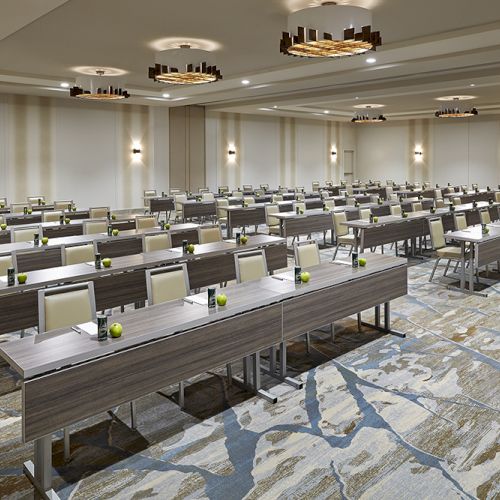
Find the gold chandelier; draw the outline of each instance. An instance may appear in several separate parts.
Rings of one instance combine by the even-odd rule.
[[[474,106],[470,109],[465,109],[460,105],[461,97],[455,97],[452,99],[453,105],[451,106],[444,106],[439,110],[435,112],[435,117],[442,118],[463,118],[476,116],[479,114],[477,109]]]
[[[215,65],[213,54],[208,51],[200,49],[194,49],[188,44],[184,44],[176,49],[169,49],[158,53],[156,57],[156,61],[154,66],[149,68],[149,77],[155,81],[163,83],[179,85],[193,85],[209,83],[222,79],[222,75]]]
[[[120,86],[119,80],[114,77],[105,77],[105,71],[100,69],[96,71],[96,76],[82,76],[77,78],[76,85],[70,89],[70,96],[82,99],[105,101],[119,100],[129,98],[130,94]]]
[[[366,124],[377,123],[382,123],[388,120],[383,114],[377,114],[372,111],[373,109],[371,105],[367,105],[363,107],[366,111],[363,113],[356,113],[354,117],[352,118],[351,122],[354,123]]]
[[[370,50],[374,50],[383,43],[379,31],[371,32],[371,14],[369,10],[354,6],[338,5],[334,2],[328,1],[319,6],[300,10],[289,15],[288,22],[288,32],[283,32],[280,47],[280,53],[294,56],[316,58],[326,58],[350,56],[364,53]],[[338,36],[342,33],[342,39]]]

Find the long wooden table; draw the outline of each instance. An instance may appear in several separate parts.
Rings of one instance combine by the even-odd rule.
[[[58,497],[52,489],[52,434],[72,424],[196,375],[249,356],[253,359],[253,390],[260,390],[260,351],[278,345],[286,352],[286,341],[313,329],[372,307],[376,308],[376,328],[391,334],[390,315],[390,301],[407,293],[407,265],[404,259],[368,254],[366,267],[357,269],[337,263],[326,263],[311,269],[311,282],[295,286],[289,273],[229,287],[223,290],[228,297],[228,305],[211,310],[200,304],[178,300],[109,318],[123,324],[124,332],[121,338],[97,342],[83,331],[80,335],[68,327],[0,345],[0,354],[21,377],[23,398],[22,437],[24,442],[34,441],[34,459],[24,464],[25,472],[40,494],[53,499]],[[384,305],[384,322],[380,321],[380,304]],[[286,360],[282,359],[280,369],[286,371]]]
[[[42,222],[42,211],[33,211],[31,214],[15,213],[14,214],[8,213],[3,216],[6,222],[10,226],[22,225],[31,224],[38,224]],[[64,210],[64,217],[72,220],[89,219],[90,215],[89,210],[80,210],[72,211]]]
[[[183,254],[181,248],[136,254],[113,258],[112,267],[96,270],[93,263],[86,263],[40,269],[29,272],[26,284],[7,287],[5,278],[0,279],[0,310],[2,310],[2,320],[0,324],[0,333],[4,333],[26,329],[38,325],[37,300],[37,290],[56,285],[93,281],[96,297],[97,310],[102,310],[143,301],[147,298],[145,270],[164,265],[185,262],[187,266],[191,290],[236,279],[234,252],[256,249],[264,249],[268,267],[270,272],[287,267],[287,258],[286,241],[277,237],[265,235],[251,236],[246,246],[227,241],[197,245],[194,254]]]
[[[207,218],[216,216],[216,201],[199,201],[189,200],[181,203],[182,209],[182,218],[183,222],[195,218]]]

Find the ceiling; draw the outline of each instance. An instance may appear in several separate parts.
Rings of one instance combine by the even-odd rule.
[[[439,106],[435,98],[441,95],[470,94],[477,96],[474,105],[488,113],[500,113],[500,2],[488,0],[349,0],[337,2],[368,7],[373,11],[373,28],[381,31],[383,45],[373,55],[377,61],[372,66],[366,63],[366,55],[340,60],[310,61],[279,54],[279,40],[289,12],[320,3],[308,0],[183,0],[179,2],[160,0],[105,0],[44,0],[42,9],[39,0],[23,0],[33,8],[19,9],[19,0],[3,0],[0,24],[0,93],[17,93],[67,98],[67,90],[59,88],[62,81],[73,83],[81,67],[112,67],[122,71],[131,97],[127,102],[163,106],[202,104],[213,110],[315,117],[319,119],[350,119],[357,103],[384,103],[383,113],[390,117],[424,116]],[[171,47],[173,43],[192,39],[201,46],[213,49],[224,78],[221,82],[200,86],[168,88],[147,79],[147,69],[154,61],[154,51]],[[250,85],[242,86],[241,79],[249,79]],[[169,98],[161,97],[167,91]]]

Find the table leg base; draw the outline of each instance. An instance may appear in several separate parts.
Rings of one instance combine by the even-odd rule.
[[[251,385],[245,383],[244,380],[236,376],[232,376],[232,383],[246,391],[252,392],[256,395],[268,401],[273,404],[277,403],[278,399],[277,397],[262,389],[257,390]]]
[[[483,297],[488,297],[488,294],[483,292],[473,291],[472,291],[468,289],[463,289],[459,287],[452,285],[447,285],[447,289],[449,290],[456,291],[469,295],[473,295]]]
[[[35,490],[35,499],[37,495],[46,500],[60,500],[60,498],[56,492],[52,489],[44,491],[39,483],[35,477],[35,467],[34,463],[30,460],[23,463],[23,471],[26,476],[33,486]]]
[[[362,325],[370,328],[374,329],[383,333],[391,334],[398,337],[402,338],[406,338],[406,334],[403,333],[392,329],[388,329],[381,326],[378,326],[374,324],[366,322],[361,322]]]
[[[262,365],[261,364],[261,368],[264,373],[281,382],[283,382],[291,386],[295,389],[299,390],[303,388],[303,383],[294,378],[286,376],[282,376],[272,371],[266,367]]]

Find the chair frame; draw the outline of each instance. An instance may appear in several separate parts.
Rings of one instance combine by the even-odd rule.
[[[172,247],[172,241],[171,234],[168,232],[153,232],[149,233],[146,233],[142,234],[142,252],[145,253],[149,253],[146,249],[146,239],[147,237],[163,235],[167,236],[168,241],[171,249]]]
[[[106,218],[110,213],[110,207],[108,206],[101,206],[97,207],[89,207],[89,218],[94,220],[103,219],[102,217],[92,217],[92,210],[102,209],[106,209],[107,213],[107,214]]]
[[[147,298],[148,306],[153,306],[152,299],[152,282],[151,278],[153,275],[176,271],[182,269],[187,290],[188,294],[187,296],[191,295],[190,283],[189,282],[189,277],[186,263],[178,264],[159,267],[152,269],[145,270],[146,278]]]
[[[106,230],[109,225],[108,221],[104,219],[90,219],[88,220],[84,220],[82,223],[82,227],[83,233],[84,235],[93,234],[100,234],[98,233],[88,233],[86,230],[88,225],[90,225],[98,223],[106,222]]]
[[[10,227],[11,239],[11,243],[15,243],[14,234],[17,231],[21,231],[29,229],[37,229],[39,234],[39,237],[42,238],[43,236],[42,226],[41,224],[38,224],[34,225],[28,225],[14,226]]]
[[[155,216],[151,215],[136,215],[135,218],[135,222],[136,230],[148,229],[152,229],[152,227],[143,228],[139,228],[138,226],[138,222],[139,220],[152,219],[154,220],[155,224],[153,227],[155,227],[159,224],[157,224],[157,219]]]
[[[202,225],[198,226],[197,230],[198,236],[198,240],[202,245],[201,240],[201,234],[203,229],[213,229],[218,228],[220,236],[220,241],[223,241],[223,236],[221,226],[220,224],[213,224],[209,225]]]
[[[64,267],[66,264],[66,254],[65,252],[66,248],[79,247],[84,246],[88,246],[92,245],[94,253],[94,258],[98,250],[97,245],[97,241],[95,240],[92,242],[90,242],[79,244],[70,245],[62,244],[60,248],[61,250],[61,262]]]
[[[269,273],[265,251],[263,248],[258,250],[247,251],[241,252],[236,252],[234,255],[235,268],[236,272],[236,277],[237,283],[241,283],[241,279],[239,263],[239,258],[245,258],[259,255],[263,258],[266,276],[270,274]]]
[[[321,263],[321,257],[320,255],[318,242],[315,240],[305,240],[303,241],[296,241],[294,244],[294,254],[295,264],[302,267],[302,266],[300,262],[299,250],[298,252],[299,247],[309,245],[315,245],[319,258],[319,263]]]

